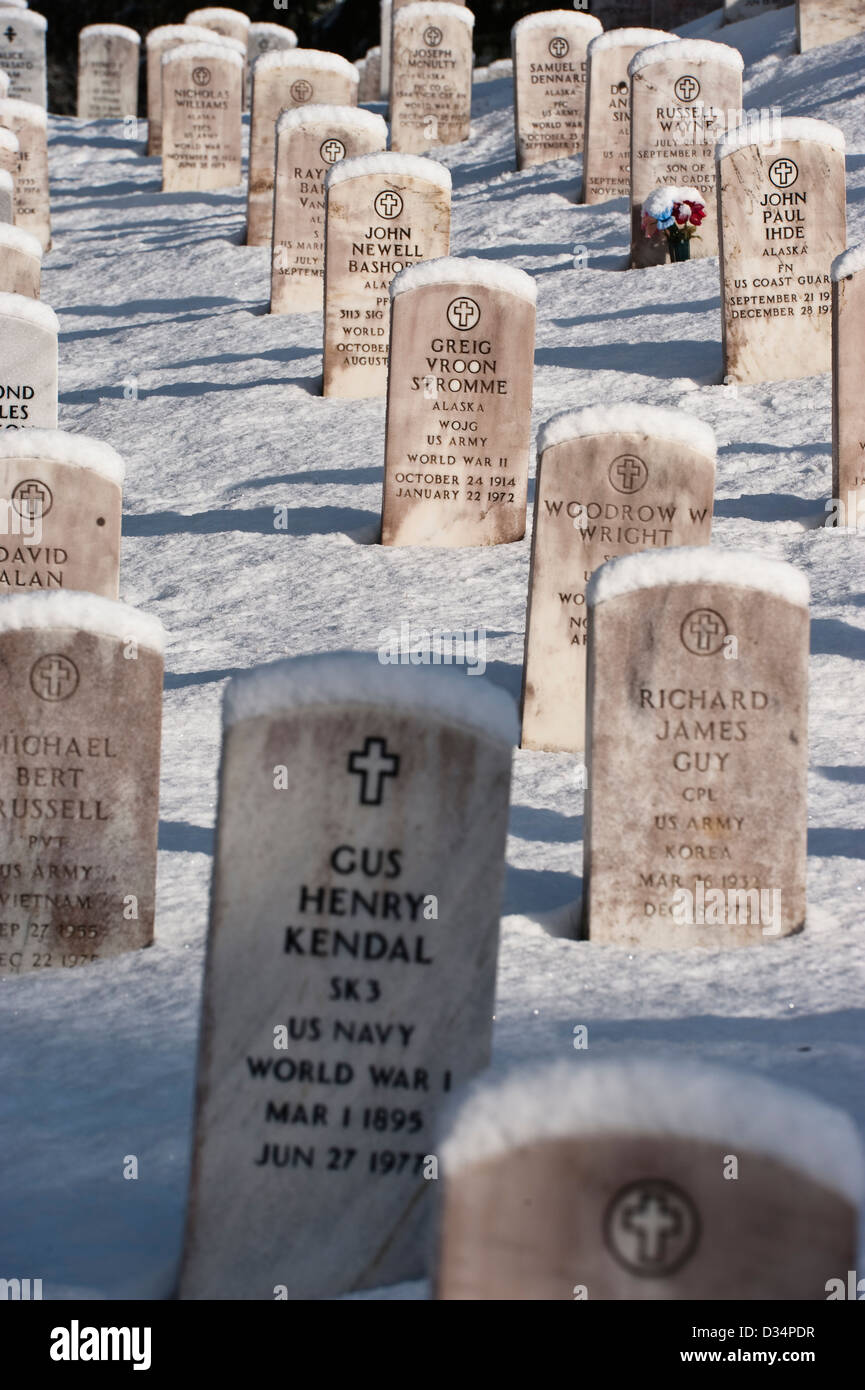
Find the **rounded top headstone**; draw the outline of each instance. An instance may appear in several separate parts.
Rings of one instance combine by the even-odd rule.
[[[15,152],[19,151],[20,145],[16,135],[8,128],[0,126],[0,147]]]
[[[638,52],[630,62],[627,73],[632,77],[646,68],[665,61],[670,57],[676,61],[685,63],[712,62],[722,64],[740,72],[744,70],[744,59],[738,50],[728,45],[708,40],[684,39],[673,37],[667,43],[676,45],[675,52],[667,51],[667,44],[654,43]]]
[[[45,628],[69,628],[82,630],[121,641],[131,640],[158,653],[164,651],[165,631],[159,619],[119,601],[88,593],[72,591],[53,591],[8,597],[0,606],[0,632],[17,631]]]
[[[0,114],[10,119],[16,119],[47,128],[47,110],[38,104],[17,98],[4,97],[0,99]]]
[[[537,293],[535,283],[527,273],[515,267],[474,257],[441,257],[422,262],[398,272],[391,283],[390,292],[392,299],[402,293],[432,285],[445,284],[470,284],[507,292],[535,304]]]
[[[356,177],[371,175],[379,175],[383,177],[413,177],[422,178],[450,191],[452,183],[450,171],[443,165],[424,156],[404,154],[393,152],[382,152],[367,155],[345,158],[327,171],[326,184],[328,191],[337,184]]]
[[[452,18],[457,18],[469,28],[473,28],[475,23],[475,16],[467,7],[458,4],[450,3],[445,0],[422,0],[424,21],[431,19],[448,20]],[[394,15],[394,23],[407,23],[414,17],[412,13],[413,5],[406,5]]]
[[[387,126],[382,116],[357,107],[333,104],[310,104],[304,106],[287,109],[280,114],[276,123],[277,135],[301,127],[312,121],[328,122],[349,120],[359,128],[386,140]]]
[[[27,6],[27,13],[26,17],[28,21],[34,21],[33,27],[42,31],[47,30],[48,24],[47,18],[35,11],[31,10]],[[2,16],[2,11],[11,7],[5,3],[0,6],[0,16]]]
[[[655,44],[678,39],[675,34],[656,29],[635,27],[610,30],[599,34],[590,41],[587,54],[591,57],[599,52],[618,47],[631,47],[638,44],[641,48],[651,46]]]
[[[804,1092],[778,1084],[766,1078],[721,1068],[680,1062],[639,1059],[629,1063],[603,1062],[577,1069],[563,1061],[518,1070],[500,1080],[474,1083],[452,1114],[451,1126],[440,1148],[442,1167],[448,1177],[527,1145],[591,1135],[669,1136],[720,1144],[722,1152],[738,1147],[781,1161],[858,1206],[865,1191],[865,1154],[854,1124],[844,1112]]]
[[[22,228],[9,224],[0,223],[0,244],[9,249],[13,249],[37,259],[41,261],[43,252],[41,244],[36,238]],[[0,433],[0,443],[5,436]]]
[[[861,243],[848,248],[832,262],[831,271],[832,280],[837,282],[853,275],[865,269],[865,243]]]
[[[232,8],[224,7],[205,7],[190,11],[186,18],[190,24],[201,24],[204,19],[214,22],[222,21],[234,24],[238,23],[247,27],[251,22],[248,16],[242,12]]]
[[[557,23],[564,23],[571,27],[575,26],[599,35],[603,32],[602,22],[594,16],[561,9],[543,11],[530,14],[519,20],[513,26],[511,32],[512,39],[536,29],[545,29]]]
[[[573,439],[606,434],[635,433],[684,444],[713,459],[717,452],[715,433],[709,425],[683,411],[641,404],[622,403],[607,407],[594,407],[562,412],[549,420],[539,430],[537,442],[538,458],[546,449]]]
[[[191,61],[199,59],[222,60],[229,62],[233,66],[241,68],[245,67],[245,57],[242,52],[225,44],[197,41],[190,44],[180,44],[176,47],[168,49],[162,56],[162,66],[179,59]]]
[[[826,145],[843,153],[847,147],[844,133],[836,126],[820,119],[804,117],[782,117],[771,121],[768,126],[759,120],[748,122],[736,127],[717,141],[715,148],[716,162],[739,149],[753,145],[773,145],[783,141],[807,141]]]
[[[156,27],[148,32],[145,39],[146,46],[152,46],[176,39],[180,42],[190,42],[195,39],[205,41],[217,42],[221,40],[231,43],[238,42],[234,40],[228,40],[214,31],[201,26],[196,26],[184,24],[170,24]]]
[[[85,26],[79,31],[79,40],[92,37],[122,38],[140,45],[141,40],[140,36],[136,30],[124,25],[109,23],[98,23]]]
[[[35,428],[0,434],[0,458],[28,458],[55,461],[75,467],[90,468],[122,487],[125,475],[125,466],[122,458],[110,445],[89,436],[61,430]],[[37,241],[36,248],[41,250]]]
[[[336,652],[289,658],[236,675],[225,688],[222,719],[226,727],[255,717],[276,715],[282,710],[319,705],[374,706],[388,705],[399,711],[425,711],[446,721],[462,724],[494,740],[513,746],[518,736],[515,704],[504,689],[485,682],[467,683],[465,677],[449,670],[385,665],[370,653]]]
[[[594,573],[587,587],[587,604],[592,607],[625,594],[649,588],[707,583],[716,583],[745,588],[754,588],[774,594],[790,603],[808,609],[811,588],[806,575],[787,562],[747,550],[706,547],[680,547],[667,551],[648,551],[611,560]]]
[[[55,334],[59,334],[59,321],[54,311],[45,303],[27,296],[0,291],[0,316],[10,316],[28,320],[36,326]]]
[[[264,53],[257,58],[254,65],[256,77],[272,69],[302,67],[308,69],[333,72],[352,77],[355,82],[359,82],[359,75],[353,63],[338,54],[308,49],[295,48]]]

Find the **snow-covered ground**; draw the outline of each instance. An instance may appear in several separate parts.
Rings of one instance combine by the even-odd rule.
[[[519,696],[530,542],[471,551],[385,550],[377,545],[385,403],[320,399],[321,327],[315,316],[268,318],[268,250],[243,247],[244,192],[162,195],[158,166],[115,125],[51,120],[54,249],[46,260],[42,295],[61,318],[61,426],[109,441],[127,460],[121,597],[160,617],[168,631],[157,925],[154,949],[87,970],[0,982],[0,1275],[43,1278],[45,1296],[163,1297],[172,1287],[181,1233],[217,781],[222,686],[232,673],[288,654],[379,647],[379,632],[405,618],[418,628],[487,628],[489,678]],[[865,704],[865,536],[817,529],[831,488],[829,377],[734,390],[722,384],[717,260],[622,274],[629,232],[625,201],[575,207],[579,160],[514,173],[511,83],[503,76],[476,85],[472,142],[441,154],[454,178],[453,249],[526,269],[539,289],[534,426],[566,407],[623,401],[684,407],[712,425],[720,443],[714,543],[754,548],[802,567],[813,585],[808,923],[805,934],[743,952],[639,954],[570,939],[580,887],[583,796],[572,756],[516,753],[494,1055],[499,1070],[524,1061],[670,1055],[732,1063],[800,1086],[847,1109],[865,1131],[863,715]],[[718,13],[683,31],[738,45],[746,58],[746,105],[832,120],[847,134],[850,244],[865,234],[865,37],[796,57],[792,7],[717,32]],[[589,1026],[589,1054],[572,1050],[574,1024]],[[137,1154],[140,1179],[123,1180],[123,1159]],[[290,507],[288,531],[273,529],[274,507]],[[383,1296],[422,1296],[422,1286],[403,1286]],[[575,269],[574,250],[587,247],[588,265]]]

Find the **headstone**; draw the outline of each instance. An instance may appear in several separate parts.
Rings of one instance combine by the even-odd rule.
[[[435,1166],[429,1164],[440,1109],[453,1088],[485,1066],[489,1056],[514,719],[510,699],[494,686],[470,690],[456,673],[379,665],[373,657],[336,654],[287,661],[234,678],[226,693],[216,856],[200,1045],[194,1155],[180,1298],[317,1299],[415,1277],[423,1273]],[[225,1203],[226,1182],[238,1200]]]
[[[790,3],[790,0],[724,0],[724,21],[729,23],[758,17],[770,11],[781,7]]]
[[[865,31],[865,11],[860,0],[796,0],[796,21],[799,52],[851,38]]]
[[[378,102],[380,98],[381,76],[381,50],[378,46],[368,50],[363,63],[359,87],[358,101],[365,103]]]
[[[514,25],[511,34],[514,76],[514,109],[517,169],[577,155],[583,148],[586,89],[586,55],[589,42],[602,33],[601,21],[591,15],[562,10],[553,10],[528,15]]]
[[[586,585],[594,570],[607,559],[647,549],[707,545],[711,534],[716,448],[712,429],[684,412],[641,405],[621,404],[566,413],[551,420],[539,433],[523,684],[522,747],[577,753],[585,748],[586,645],[587,633]]]
[[[388,101],[390,88],[391,58],[392,14],[392,5],[391,0],[380,0],[380,33],[381,65],[380,76],[381,82],[380,95],[383,100]]]
[[[137,115],[140,48],[140,37],[136,31],[125,26],[112,24],[95,24],[84,27],[79,34],[79,56],[77,114],[79,119],[91,120],[118,119]]]
[[[298,41],[297,34],[286,26],[269,22],[255,22],[250,25],[248,39],[247,56],[246,97],[245,106],[249,106],[251,101],[252,69],[255,61],[265,53],[291,50],[297,47]]]
[[[17,138],[19,145],[17,170],[15,176],[15,224],[38,238],[43,250],[49,249],[51,242],[50,209],[47,141],[47,117],[45,109],[32,103],[7,98],[0,100],[0,125],[9,129]]]
[[[599,942],[659,949],[720,948],[757,945],[800,931],[805,924],[806,852],[808,585],[805,576],[784,562],[745,552],[706,547],[648,552],[611,561],[594,574],[588,586],[587,800],[584,860],[584,934]]]
[[[672,34],[646,29],[622,28],[602,34],[590,41],[587,52],[586,117],[584,144],[582,201],[587,204],[596,204],[610,199],[629,196],[630,188],[630,137],[631,129],[629,63],[636,53],[655,44],[676,38]]]
[[[341,160],[386,150],[388,129],[382,117],[356,107],[310,106],[285,111],[277,121],[274,214],[270,313],[321,312],[324,302],[325,218],[325,178],[328,170]]]
[[[389,377],[381,541],[385,545],[479,546],[519,541],[525,533],[535,327],[535,282],[523,270],[479,258],[447,258],[404,271],[392,286],[392,364]]]
[[[4,170],[0,170],[0,224],[14,224],[15,208],[15,184],[12,175]]]
[[[860,516],[865,518],[865,387],[862,346],[865,335],[865,249],[860,245],[852,248],[836,259],[832,266],[833,343],[832,360],[833,402],[833,497],[844,506],[843,525],[857,526]]]
[[[59,323],[53,310],[43,303],[25,295],[0,292],[0,431],[30,428],[56,429],[58,405],[58,343]]]
[[[390,95],[391,143],[393,150],[408,153],[425,153],[433,147],[463,142],[469,138],[473,63],[472,40],[474,16],[463,4],[441,1],[437,3],[411,3],[395,11],[393,18],[391,87]]]
[[[304,49],[265,54],[255,61],[253,76],[246,245],[269,245],[272,233],[276,122],[283,110],[309,105],[355,106],[357,102],[358,74],[354,66],[340,55]]]
[[[0,662],[3,674],[5,731],[0,738],[0,834],[5,835],[4,861],[11,866],[5,929],[0,945],[0,976],[76,967],[149,945],[153,937],[159,781],[163,632],[159,621],[126,605],[93,594],[46,592],[7,597],[0,601]]]
[[[10,77],[9,96],[14,99],[35,103],[44,109],[47,105],[46,54],[47,19],[34,11],[0,7],[0,66]]]
[[[162,152],[162,59],[165,54],[185,43],[225,43],[241,54],[245,51],[243,45],[224,39],[213,31],[192,25],[177,24],[157,27],[147,34],[145,42],[146,55],[148,132],[147,156],[159,156]]]
[[[441,1148],[442,1205],[437,1293],[439,1300],[632,1301],[672,1302],[744,1299],[750,1305],[825,1300],[830,1278],[855,1267],[858,1207],[865,1187],[862,1143],[849,1116],[814,1097],[747,1073],[674,1061],[641,1060],[629,1063],[548,1064],[470,1089]]]
[[[673,40],[664,44],[655,44],[635,55],[628,68],[631,79],[631,263],[635,268],[664,263],[667,254],[666,239],[645,237],[641,228],[642,203],[655,188],[663,185],[696,187],[704,198],[708,213],[698,235],[691,239],[691,259],[718,255],[714,145],[731,119],[735,122],[742,107],[742,55],[734,48],[706,40]]]
[[[244,59],[226,45],[182,44],[167,52],[162,59],[163,87],[162,112],[162,187],[165,192],[214,190],[239,185],[242,180],[242,108]]]
[[[390,335],[389,286],[394,276],[409,265],[449,253],[451,177],[447,168],[431,159],[387,153],[343,161],[328,171],[326,189],[327,200],[323,395],[362,398],[386,395]]]
[[[203,27],[223,36],[239,42],[246,48],[251,22],[247,15],[235,9],[216,7],[206,7],[189,12],[184,22],[197,27]]]
[[[12,225],[1,225],[0,230],[0,292],[25,296],[35,299],[40,297],[41,266],[42,248],[37,239],[21,229]]]
[[[17,173],[20,148],[17,137],[12,130],[0,126],[0,170],[9,174],[13,179],[13,184]]]
[[[806,118],[779,118],[768,137],[758,122],[738,128],[717,145],[725,377],[747,383],[804,377],[831,370],[831,264],[846,247],[844,136],[838,128],[825,122]]]
[[[0,498],[7,499],[0,510],[0,597],[40,590],[61,589],[98,594],[115,600],[118,596],[121,531],[121,505],[124,470],[122,459],[111,447],[83,435],[56,430],[30,429],[0,434]]]

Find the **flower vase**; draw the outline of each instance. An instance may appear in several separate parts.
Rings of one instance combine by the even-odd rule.
[[[670,239],[670,254],[671,262],[680,262],[690,260],[690,238],[682,238]]]

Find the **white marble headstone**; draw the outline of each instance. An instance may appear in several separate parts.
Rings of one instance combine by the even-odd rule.
[[[420,0],[394,12],[393,20],[390,107],[392,150],[420,155],[433,148],[468,140],[470,133],[473,59],[472,40],[474,16],[464,5],[444,0],[430,4]]]
[[[45,108],[34,103],[5,98],[0,100],[0,124],[13,132],[19,142],[18,163],[15,178],[15,224],[38,238],[44,250],[49,249],[51,241],[50,205],[47,136],[47,116]]]
[[[141,42],[138,32],[126,26],[113,24],[95,24],[84,27],[79,34],[77,118],[87,120],[120,119],[137,115],[140,47]]]
[[[42,247],[37,239],[19,227],[7,223],[0,226],[0,292],[22,295],[36,299],[40,298]]]
[[[804,52],[816,47],[841,42],[865,31],[865,9],[860,0],[796,0],[796,21],[799,52]]]
[[[621,28],[604,33],[590,41],[587,51],[586,116],[584,146],[582,202],[592,204],[630,195],[630,154],[631,104],[628,65],[637,52],[656,43],[674,39],[674,35],[660,31],[636,28]]]
[[[162,57],[169,51],[185,43],[225,43],[243,56],[246,48],[233,40],[223,38],[214,31],[198,26],[177,24],[161,26],[148,32],[145,40],[146,56],[148,133],[147,156],[160,156],[162,151]]]
[[[162,60],[162,188],[167,192],[212,190],[240,185],[242,177],[242,104],[245,59],[224,44],[183,44],[165,53]]]
[[[13,293],[0,293],[0,430],[16,430],[31,427],[56,429],[58,405],[58,345],[59,323],[53,310],[45,304],[24,295]]]
[[[513,26],[511,37],[514,71],[514,106],[517,168],[521,169],[578,154],[583,150],[586,95],[586,56],[589,43],[602,33],[602,23],[594,16],[574,11],[550,10],[528,15]]]
[[[35,103],[43,108],[47,107],[46,43],[47,19],[34,11],[0,8],[0,66],[10,77],[9,94],[11,98]]]

